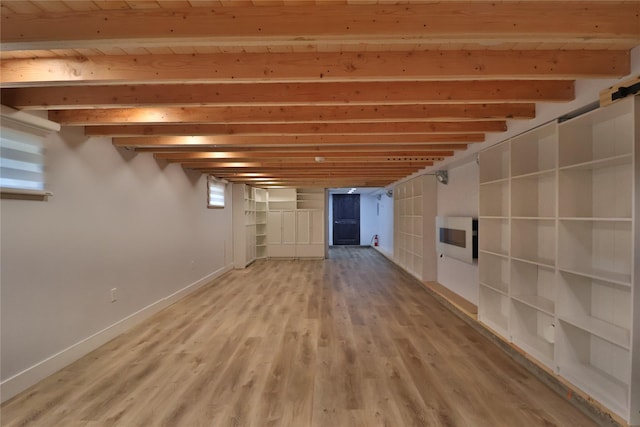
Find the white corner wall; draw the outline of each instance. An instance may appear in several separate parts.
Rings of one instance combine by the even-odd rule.
[[[4,400],[63,367],[162,308],[232,267],[231,191],[227,190],[227,209],[206,209],[206,180],[204,176],[186,173],[179,165],[156,161],[151,154],[116,149],[107,138],[84,137],[82,128],[63,128],[60,134],[50,135],[46,141],[46,187],[55,194],[48,201],[2,200],[0,204],[1,222],[1,364],[2,396]],[[117,288],[117,301],[111,302],[111,288]]]
[[[465,216],[478,217],[479,189],[479,169],[474,157],[468,163],[448,170],[449,181],[447,185],[437,184],[437,216]],[[474,304],[478,305],[478,270],[477,259],[473,265],[450,257],[438,257],[437,266],[437,281],[441,284]]]
[[[364,246],[373,245],[373,237],[377,232],[377,201],[376,197],[369,194],[360,194],[360,244]]]

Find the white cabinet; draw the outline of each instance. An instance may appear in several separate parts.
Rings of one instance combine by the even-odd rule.
[[[267,253],[269,257],[283,257],[292,258],[296,256],[296,216],[295,211],[291,210],[285,211],[281,210],[269,211],[267,214]]]
[[[323,257],[324,253],[324,219],[323,210],[301,210],[297,211],[296,226],[297,224],[296,247],[296,256],[304,258],[311,257]]]
[[[325,239],[324,226],[325,222],[324,205],[325,198],[324,189],[269,189],[267,195],[268,199],[267,224],[267,233],[266,237],[267,247],[267,253],[269,257],[300,258],[323,258],[325,253]]]
[[[324,189],[299,189],[291,188],[266,190],[242,184],[233,184],[233,210],[234,264],[236,268],[243,268],[256,259],[269,257],[278,258],[323,258],[325,253],[325,221],[324,206],[325,198]]]
[[[640,425],[640,290],[637,283],[640,272],[640,127],[640,102],[638,97],[630,97],[607,107],[598,109],[561,123],[551,123],[483,151],[480,155],[479,292],[479,320],[605,406],[631,425]]]

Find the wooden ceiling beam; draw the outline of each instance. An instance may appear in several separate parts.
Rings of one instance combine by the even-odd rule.
[[[162,83],[266,82],[285,82],[430,80],[561,79],[622,77],[630,72],[629,50],[489,50],[436,50],[405,52],[334,52],[209,54],[135,55],[5,59],[0,65],[2,87],[105,84]]]
[[[298,166],[298,164],[293,164],[286,166],[272,166],[256,168],[251,167],[241,168],[222,168],[206,166],[202,166],[201,163],[182,163],[183,167],[191,169],[206,170],[212,173],[239,175],[240,174],[250,174],[257,176],[280,174],[302,175],[306,174],[325,173],[379,173],[383,174],[388,172],[393,173],[398,172],[402,173],[406,176],[428,165],[429,162],[421,163],[420,166],[401,166],[370,162],[364,162],[353,166],[349,166],[326,168],[318,167]]]
[[[482,102],[560,102],[574,100],[574,82],[565,80],[537,80],[519,81],[515,80],[483,81],[444,81],[349,82],[229,84],[129,85],[93,86],[90,91],[83,87],[69,86],[15,88],[1,89],[2,104],[18,109],[63,109],[145,107],[154,105],[173,106],[312,105],[333,105],[348,104],[353,105]]]
[[[292,181],[301,182],[315,182],[319,183],[324,182],[326,186],[326,180],[347,180],[351,181],[378,180],[390,183],[398,180],[404,177],[405,175],[370,176],[354,175],[341,176],[317,176],[301,177],[297,178],[293,177],[273,177],[266,179],[258,178],[236,177],[223,178],[233,182],[239,182],[248,183],[254,185],[259,185],[268,182],[272,185],[279,183],[287,183]]]
[[[315,168],[329,170],[347,169],[370,168],[421,168],[433,165],[433,161],[400,160],[390,161],[382,159],[370,160],[360,159],[338,162],[333,159],[323,162],[305,161],[289,163],[272,159],[264,161],[215,161],[213,160],[209,162],[185,161],[180,164],[185,168],[196,169],[216,169],[223,168],[230,171],[246,171],[257,172],[271,170],[305,170]]]
[[[90,126],[85,127],[85,134],[91,136],[127,136],[150,135],[164,136],[195,135],[229,135],[264,136],[336,134],[345,135],[402,134],[458,133],[499,132],[507,130],[506,120],[491,120],[470,121],[459,121],[399,122],[338,123],[307,123],[241,124],[156,125]]]
[[[332,3],[327,6],[215,7],[164,10],[105,10],[23,15],[6,14],[1,30],[2,50],[81,48],[101,46],[142,47],[193,45],[247,45],[282,44],[287,45],[330,44],[361,44],[366,42],[384,44],[429,42],[434,43],[452,42],[469,43],[495,42],[499,40],[520,41],[555,41],[562,39],[586,41],[637,40],[640,23],[636,2],[562,2],[546,1],[508,2],[465,1],[407,5],[343,5]]]
[[[361,180],[345,178],[330,180],[315,179],[310,181],[268,181],[252,184],[255,186],[262,188],[297,188],[302,187],[311,188],[350,188],[385,187],[398,180],[395,179],[386,179],[374,180],[370,179],[366,180]]]
[[[286,153],[295,152],[318,153],[327,151],[342,152],[380,151],[389,153],[397,150],[415,152],[441,150],[465,150],[468,144],[387,144],[351,145],[343,144],[330,146],[324,145],[294,145],[255,147],[239,146],[203,147],[185,147],[181,146],[161,147],[133,147],[136,152],[175,153],[208,152],[222,152],[226,151],[243,152],[275,152]]]
[[[401,151],[397,150],[379,151],[344,152],[342,151],[312,151],[308,152],[288,151],[285,149],[278,151],[236,151],[214,152],[174,153],[155,153],[154,156],[158,159],[164,159],[172,162],[189,161],[209,161],[221,159],[227,160],[246,159],[262,159],[277,158],[285,162],[299,161],[296,159],[305,159],[312,160],[316,157],[322,157],[329,161],[345,161],[342,159],[359,158],[365,159],[372,158],[381,158],[385,159],[398,158],[433,160],[440,160],[439,158],[454,155],[454,150],[409,150]]]
[[[305,165],[314,162],[314,157],[301,157],[281,158],[274,156],[268,157],[237,157],[223,158],[201,159],[157,159],[172,163],[176,163],[194,165],[200,163],[204,165],[214,162],[233,164],[234,163],[268,163],[279,164],[286,167],[300,165]],[[437,162],[444,160],[443,156],[437,157],[425,155],[423,156],[391,156],[387,157],[375,156],[353,156],[327,157],[324,163],[347,164],[351,164],[356,163],[362,165],[370,163],[378,163],[385,162],[392,164],[401,165],[411,163],[420,163],[426,166],[430,166]]]
[[[358,106],[293,106],[219,107],[171,107],[116,109],[50,110],[49,119],[66,126],[124,125],[165,124],[228,124],[319,123],[393,122],[398,121],[417,121],[422,122],[430,120],[472,119],[476,118],[491,119],[496,117],[504,118],[510,115],[535,117],[535,104],[425,104]]]
[[[300,146],[341,145],[378,145],[409,144],[476,143],[484,141],[484,134],[411,134],[389,135],[321,135],[275,136],[239,136],[235,135],[215,136],[180,136],[118,137],[112,139],[113,145],[127,148],[136,147],[181,147],[188,148],[225,146],[246,146],[250,147],[273,146]]]
[[[358,170],[340,170],[322,169],[299,171],[301,170],[286,170],[257,173],[247,172],[230,172],[223,169],[215,170],[209,170],[209,172],[221,178],[232,177],[239,177],[267,178],[293,176],[362,176],[365,174],[368,176],[387,176],[397,174],[405,176],[415,169],[407,168],[399,169],[394,169]]]

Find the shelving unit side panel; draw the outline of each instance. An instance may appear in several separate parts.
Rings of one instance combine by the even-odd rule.
[[[634,265],[632,273],[631,288],[632,313],[631,326],[632,357],[631,362],[631,387],[629,400],[630,404],[630,419],[629,421],[631,425],[640,425],[640,217],[640,97],[635,95],[632,107],[634,115],[633,126],[634,149],[633,160],[633,180],[632,194],[634,202],[633,205],[633,222],[632,229],[634,237],[633,246],[633,253]]]
[[[503,142],[480,152],[479,154],[480,170],[480,182],[482,183],[507,178],[509,177],[509,164],[510,166],[509,146],[509,142]]]
[[[557,163],[557,145],[558,141],[557,126],[557,122],[554,121],[513,138],[511,142],[511,168],[512,176],[516,176],[555,168]]]

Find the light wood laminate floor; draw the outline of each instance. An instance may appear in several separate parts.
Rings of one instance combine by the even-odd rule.
[[[287,260],[258,261],[245,270],[235,270],[203,288],[2,405],[2,426],[295,426],[395,426],[578,426],[583,427],[596,425],[546,387],[478,333],[434,300],[416,281],[369,247],[331,249],[331,258],[323,261]]]

